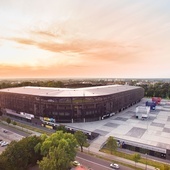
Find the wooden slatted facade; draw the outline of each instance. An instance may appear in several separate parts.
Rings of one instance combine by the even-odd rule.
[[[89,96],[70,96],[68,97],[50,96],[35,94],[28,94],[13,92],[6,90],[0,90],[0,107],[3,109],[8,109],[12,110],[18,114],[23,112],[35,115],[37,118],[41,117],[45,117],[54,118],[58,122],[85,122],[101,120],[112,115],[117,113],[133,105],[141,100],[144,96],[144,89],[140,87],[136,87],[118,92],[110,92],[110,94],[103,95]]]

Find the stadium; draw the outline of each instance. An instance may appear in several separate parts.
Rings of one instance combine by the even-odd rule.
[[[120,85],[109,85],[107,86],[102,86],[82,88],[73,89],[67,88],[60,88],[38,87],[34,87],[30,86],[2,89],[0,91],[0,107],[7,115],[24,120],[31,122],[35,119],[42,119],[46,121],[57,123],[66,123],[83,122],[87,122],[101,120],[114,115],[131,106],[139,102],[144,96],[144,89],[140,87],[136,86]]]

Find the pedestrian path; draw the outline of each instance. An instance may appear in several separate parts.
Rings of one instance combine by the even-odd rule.
[[[95,149],[100,150],[104,144],[106,142],[107,138],[103,136],[98,136],[97,138],[93,140],[90,144],[89,149],[92,149],[97,148]]]

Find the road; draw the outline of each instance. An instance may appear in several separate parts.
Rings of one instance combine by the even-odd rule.
[[[76,159],[77,160],[82,164],[93,169],[94,170],[103,170],[103,169],[107,170],[111,170],[112,168],[109,167],[109,166],[111,162],[101,159],[95,157],[82,153],[78,153]],[[1,123],[0,122],[0,127],[6,129],[10,132],[12,132],[18,134],[22,136],[26,136],[25,137],[29,135],[29,134],[25,132],[12,127],[7,125],[5,125]],[[120,169],[127,170],[131,170],[131,168],[123,166],[124,165],[120,165]]]
[[[78,152],[76,158],[76,160],[80,162],[81,164],[93,169],[94,170],[112,170],[114,169],[109,167],[109,166],[111,162],[95,157],[94,157],[90,155],[85,154],[80,152]],[[132,170],[131,168],[123,166],[124,165],[120,165],[120,169],[125,170]]]
[[[0,123],[0,128],[2,128],[12,132],[13,133],[15,133],[25,137],[30,135],[30,134],[20,130],[12,127],[4,124],[2,123]]]

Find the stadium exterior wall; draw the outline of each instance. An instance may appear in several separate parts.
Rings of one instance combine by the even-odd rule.
[[[55,122],[60,123],[84,122],[86,122],[101,120],[114,115],[123,110],[139,102],[144,96],[144,89],[140,87],[132,89],[120,92],[112,93],[106,95],[96,96],[84,96],[78,97],[72,96],[68,97],[42,96],[38,95],[22,94],[13,92],[13,93],[5,91],[0,91],[0,109],[9,109],[13,111],[13,113],[19,116],[21,113],[25,113],[32,114],[37,118],[44,117],[51,118],[55,119]]]

